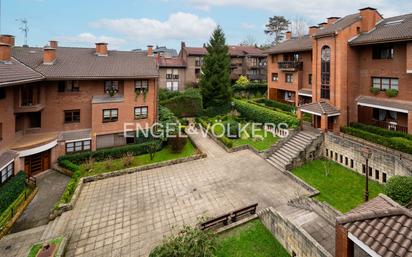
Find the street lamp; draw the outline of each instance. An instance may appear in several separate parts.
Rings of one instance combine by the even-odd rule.
[[[369,199],[369,163],[369,159],[370,159],[372,155],[372,151],[367,147],[364,147],[362,150],[362,155],[365,159],[366,164],[365,165],[365,185],[364,200],[366,203]]]

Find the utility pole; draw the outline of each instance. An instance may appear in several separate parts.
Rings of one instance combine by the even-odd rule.
[[[29,31],[28,22],[26,18],[21,18],[23,19],[18,19],[15,21],[19,21],[21,23],[21,27],[19,28],[24,34],[24,46],[28,46],[28,33]]]

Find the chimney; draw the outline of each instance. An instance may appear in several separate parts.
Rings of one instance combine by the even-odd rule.
[[[339,17],[330,17],[328,18],[327,19],[327,24],[329,25],[335,22],[341,18]]]
[[[50,40],[49,43],[50,47],[57,49],[58,47],[58,41],[52,40]]]
[[[108,56],[108,43],[102,42],[100,42],[95,44],[96,46],[96,55],[99,56]]]
[[[0,42],[0,62],[3,63],[7,63],[11,61],[11,45],[9,44]]]
[[[147,55],[149,56],[153,56],[153,45],[148,45],[147,48]]]
[[[15,44],[15,37],[13,35],[9,35],[3,34],[4,35],[0,35],[0,43],[3,43],[8,44],[13,47]]]
[[[323,28],[329,23],[325,22],[321,22],[323,23],[319,23],[318,26],[321,28]]]
[[[382,19],[382,17],[378,11],[377,10],[377,9],[371,7],[367,7],[365,8],[359,9],[361,18],[361,32],[367,32],[374,28],[377,22]]]
[[[186,47],[186,43],[182,41],[181,44],[181,49],[185,48]]]
[[[287,31],[285,35],[286,40],[288,40],[292,38],[292,32],[291,31]]]
[[[43,64],[48,65],[53,65],[56,59],[56,48],[53,48],[49,46],[45,46],[43,50]]]
[[[319,28],[318,26],[312,26],[310,27],[309,28],[309,35],[311,36],[315,34]]]

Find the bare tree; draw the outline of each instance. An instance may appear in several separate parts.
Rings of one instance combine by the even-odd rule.
[[[255,46],[257,45],[257,41],[255,37],[252,35],[247,35],[245,39],[240,43],[240,45],[247,46]]]
[[[269,17],[269,21],[266,25],[265,34],[272,36],[274,36],[273,43],[271,44],[275,45],[280,43],[284,37],[285,33],[285,32],[288,28],[290,24],[290,22],[283,16],[272,16],[274,17]]]
[[[307,34],[308,26],[307,22],[301,17],[295,17],[291,20],[289,28],[293,35],[297,37],[301,37]]]

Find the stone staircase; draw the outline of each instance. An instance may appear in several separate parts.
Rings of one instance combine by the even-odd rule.
[[[319,147],[321,143],[321,138],[322,134],[318,131],[314,130],[303,130],[295,134],[288,139],[266,159],[273,166],[281,171],[291,170],[297,163],[301,163],[306,160],[310,159],[314,159],[314,154]]]
[[[57,237],[62,235],[65,234],[66,228],[68,224],[71,215],[71,211],[67,211],[69,212],[64,212],[62,215],[57,217],[53,220],[48,223],[42,235],[41,240],[45,240]]]

